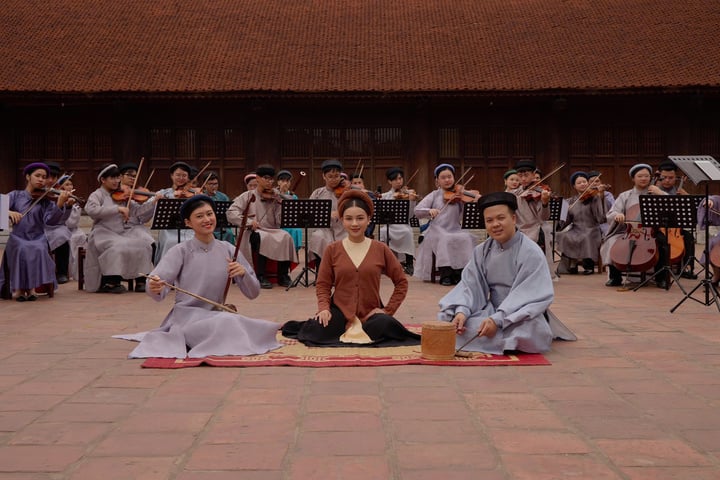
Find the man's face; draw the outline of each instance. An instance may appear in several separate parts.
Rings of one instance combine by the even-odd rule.
[[[495,205],[485,208],[483,214],[488,235],[499,243],[504,244],[514,236],[516,223],[516,216],[507,205]]]
[[[403,187],[404,179],[402,175],[399,175],[392,180],[388,180],[392,189],[397,192],[399,190]]]
[[[331,169],[323,173],[323,178],[327,187],[332,189],[336,188],[339,184],[341,179],[341,172],[337,169]]]
[[[665,189],[669,189],[675,186],[676,181],[677,177],[676,172],[672,170],[665,171],[660,171],[661,186]]]
[[[258,185],[258,189],[261,190],[272,190],[274,183],[274,177],[269,175],[264,175],[266,176],[259,176],[257,177]]]
[[[518,176],[520,180],[520,183],[522,187],[527,187],[531,185],[534,181],[535,175],[532,171],[524,171],[522,172],[518,172]]]
[[[213,179],[208,180],[205,186],[206,190],[209,195],[213,195],[217,192],[219,187],[219,183],[218,179],[215,178]]]
[[[135,170],[127,170],[121,174],[121,183],[126,186],[132,187],[135,182],[137,171]]]
[[[364,182],[362,178],[353,178],[351,182],[351,185],[361,190],[365,190]]]
[[[188,183],[189,179],[189,173],[184,170],[178,167],[171,175],[171,180],[174,186],[179,188],[180,187],[184,187]]]

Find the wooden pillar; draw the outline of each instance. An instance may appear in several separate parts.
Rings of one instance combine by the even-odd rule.
[[[411,187],[415,189],[422,195],[434,190],[433,168],[437,163],[437,134],[435,126],[431,120],[431,107],[426,101],[422,101],[416,106],[414,111],[406,123],[405,134],[406,155],[405,160],[405,172],[408,177],[414,173],[416,169],[420,169],[418,173],[413,180]]]

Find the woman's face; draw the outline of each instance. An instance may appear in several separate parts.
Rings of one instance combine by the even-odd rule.
[[[513,190],[518,188],[520,184],[520,179],[518,175],[516,174],[512,174],[506,179],[505,180],[505,185],[507,189]]]
[[[365,236],[365,232],[370,222],[370,219],[367,213],[361,207],[352,206],[345,209],[343,213],[343,227],[347,232],[350,240],[356,242],[364,240]]]
[[[454,184],[454,176],[451,170],[444,170],[440,172],[437,178],[437,182],[440,188],[447,189],[451,188]]]
[[[649,187],[650,183],[652,177],[650,172],[647,169],[643,168],[636,172],[633,178],[633,182],[635,186],[639,189],[643,189]]]
[[[583,177],[577,177],[574,184],[574,187],[578,193],[581,193],[587,189],[588,185],[588,180]]]
[[[26,180],[32,189],[40,189],[44,188],[47,176],[45,170],[41,169],[36,169],[31,173],[26,176]]]
[[[188,219],[185,220],[185,224],[193,230],[196,234],[201,235],[213,234],[216,224],[216,219],[215,214],[211,206],[206,203],[201,203],[193,210]]]
[[[110,192],[114,192],[120,188],[121,177],[119,174],[116,176],[109,176],[101,179],[101,183],[104,188]]]

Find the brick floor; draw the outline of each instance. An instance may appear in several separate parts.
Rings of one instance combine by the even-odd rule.
[[[132,343],[110,338],[112,334],[145,330],[158,326],[170,307],[170,301],[158,304],[141,294],[106,295],[77,292],[75,283],[63,284],[53,300],[42,298],[32,304],[0,301],[0,479],[122,479],[221,480],[225,479],[276,480],[329,478],[356,479],[606,479],[611,480],[720,479],[720,315],[715,307],[687,300],[672,315],[669,311],[683,296],[676,286],[667,292],[651,286],[632,293],[604,287],[604,278],[596,276],[563,276],[557,284],[554,311],[579,337],[579,342],[556,342],[547,356],[553,365],[533,367],[468,367],[410,366],[317,369],[284,367],[141,370],[141,361],[125,359]],[[249,302],[233,291],[229,300],[249,315],[279,321],[308,318],[315,310],[314,289],[301,287],[286,291],[276,288]],[[447,288],[410,279],[409,296],[397,314],[407,324],[433,319],[437,301]],[[383,282],[385,298],[391,289]]]

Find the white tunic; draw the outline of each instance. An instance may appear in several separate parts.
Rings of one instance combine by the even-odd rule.
[[[254,220],[261,226],[256,230],[260,237],[260,246],[259,253],[268,258],[278,261],[285,261],[298,262],[297,255],[292,236],[286,231],[280,228],[281,222],[281,204],[274,200],[262,200],[260,194],[257,190],[247,191],[236,197],[226,213],[229,222],[242,228],[246,228],[241,223],[243,214],[251,198],[255,197],[248,210],[248,226]],[[243,236],[240,247],[242,253],[245,258],[252,259],[250,240],[250,229]]]
[[[133,279],[152,269],[151,257],[152,253],[152,239],[127,225],[118,211],[119,204],[113,200],[110,193],[104,188],[100,187],[91,194],[86,203],[85,210],[88,215],[94,222],[92,229],[88,237],[88,247],[84,266],[85,274],[85,291],[94,292],[99,289],[102,275],[112,276],[118,275],[125,279]],[[130,209],[132,215],[136,215],[153,208],[153,204],[145,204],[141,205],[131,200]]]
[[[331,243],[338,240],[344,239],[347,235],[340,218],[332,219],[331,217],[330,222],[331,227],[323,229],[313,229],[309,235],[308,245],[309,251],[319,257],[323,255],[325,248]],[[334,191],[330,190],[326,187],[320,187],[311,193],[309,199],[330,199],[332,202],[331,212],[337,212],[338,199],[335,195]]]
[[[474,249],[472,259],[463,271],[461,282],[440,300],[439,320],[451,322],[456,313],[463,313],[466,317],[466,331],[455,340],[457,349],[477,334],[481,323],[485,318],[491,318],[499,328],[492,338],[478,337],[463,349],[470,351],[480,351],[493,354],[501,354],[507,350],[518,350],[529,353],[544,352],[550,350],[553,334],[544,314],[554,299],[553,285],[544,255],[536,243],[518,231],[504,246],[490,238]]]
[[[280,347],[276,337],[279,325],[271,321],[249,318],[239,314],[212,310],[213,306],[186,294],[176,292],[174,305],[160,326],[154,330],[137,334],[119,335],[114,337],[142,342],[130,353],[129,358],[161,357],[166,358],[203,358],[208,356],[261,354]],[[234,246],[229,243],[215,239],[208,245],[194,238],[170,249],[152,273],[168,283],[221,304],[227,278],[227,259],[234,255]],[[246,269],[245,275],[233,279],[245,296],[252,299],[258,296],[260,289],[259,282],[247,260],[239,254],[237,261]],[[146,294],[157,301],[163,300],[171,290],[166,286],[158,296],[147,290]]]
[[[415,247],[413,231],[409,223],[403,224],[380,225],[380,241],[387,243],[388,230],[390,239],[389,246],[393,252],[414,256],[415,252]],[[382,194],[381,199],[393,200],[395,191],[391,190]],[[412,215],[415,207],[415,202],[411,200],[409,211]]]
[[[429,209],[443,210],[431,221],[425,233],[423,242],[418,246],[414,272],[414,276],[426,280],[431,280],[432,253],[436,254],[436,267],[449,267],[455,269],[462,269],[471,258],[476,241],[474,235],[461,228],[463,203],[453,203],[447,204],[443,198],[444,190],[438,189],[425,196],[413,210],[418,219],[429,218]]]

